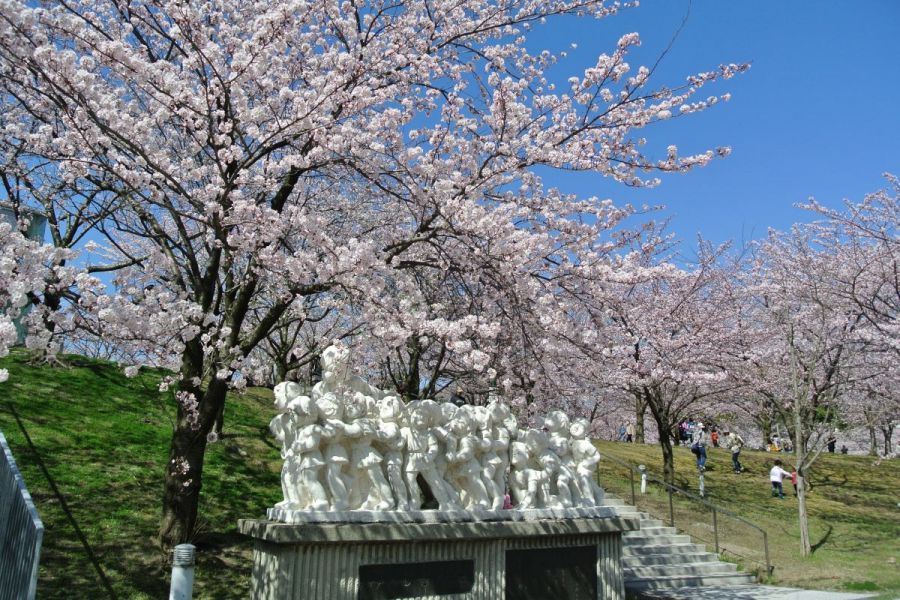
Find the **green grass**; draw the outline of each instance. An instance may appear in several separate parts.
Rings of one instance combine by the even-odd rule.
[[[788,471],[792,456],[744,450],[740,458],[745,470],[741,475],[732,472],[730,451],[710,448],[705,481],[707,500],[756,524],[767,531],[770,559],[775,568],[769,583],[815,589],[879,592],[886,598],[896,598],[900,593],[900,466],[900,460],[879,461],[873,457],[851,456],[825,454],[816,462],[810,475],[811,490],[807,494],[810,532],[814,555],[805,559],[799,555],[799,529],[796,500],[790,482],[786,483],[786,500],[771,497],[767,473],[776,457],[782,458]],[[724,513],[716,512],[720,546],[728,560],[738,563],[744,569],[765,574],[762,534]],[[711,550],[714,545],[712,511],[698,502],[676,495],[673,499],[676,526],[705,542]],[[646,464],[652,477],[662,479],[662,461],[660,447],[651,445],[599,442],[601,453],[634,464]],[[608,460],[600,463],[601,480],[608,491],[631,501],[630,480],[626,478],[626,470]],[[636,483],[638,506],[667,522],[670,518],[669,499],[660,486],[651,484],[646,495],[641,496],[638,477]],[[696,493],[698,483],[694,457],[687,448],[675,448],[677,486]]]
[[[0,385],[0,428],[7,438],[46,527],[38,586],[39,598],[100,598],[109,596],[91,554],[118,598],[158,598],[167,596],[170,567],[155,541],[174,404],[171,394],[156,391],[157,373],[144,373],[136,379],[125,379],[120,369],[101,362],[69,356],[67,368],[29,365],[25,353],[18,352],[0,361],[0,368],[10,369],[10,381]],[[766,475],[773,455],[745,451],[741,457],[748,471],[738,476],[730,471],[730,453],[712,449],[706,483],[711,501],[744,516],[767,530],[774,573],[770,583],[811,588],[878,592],[884,599],[900,595],[900,509],[900,461],[876,462],[867,457],[825,456],[814,468],[809,505],[811,533],[817,549],[810,559],[799,559],[796,501],[771,499]],[[224,439],[209,446],[200,506],[201,522],[195,536],[198,553],[194,598],[246,598],[249,594],[251,543],[236,532],[237,519],[260,517],[280,496],[280,458],[266,427],[273,414],[270,390],[252,390],[229,398]],[[758,532],[720,514],[718,524],[726,556],[748,570],[756,569],[763,556]],[[601,452],[636,464],[645,463],[655,475],[661,472],[660,452],[657,446],[600,442]],[[711,513],[694,503],[675,500],[676,526],[712,542]],[[601,479],[612,492],[631,497],[623,470],[606,461],[601,462]],[[678,476],[682,487],[696,487],[692,454],[680,447],[675,451]],[[649,495],[638,497],[640,506],[668,518],[668,498],[652,485]]]
[[[155,539],[159,523],[164,468],[171,436],[174,399],[156,390],[158,374],[148,373],[128,380],[117,367],[78,357],[68,357],[69,368],[29,366],[26,354],[18,352],[0,361],[0,368],[10,369],[10,381],[0,385],[0,428],[6,436],[45,526],[38,585],[39,598],[83,598],[110,597],[102,580],[105,576],[117,598],[160,598],[168,595],[170,568]],[[252,544],[235,530],[238,518],[264,517],[265,509],[280,499],[280,457],[266,426],[272,414],[270,390],[251,390],[246,394],[229,397],[224,438],[208,447],[200,509],[201,518],[194,541],[198,548],[194,598],[243,598],[248,596]],[[63,499],[53,493],[54,484]],[[97,569],[90,556],[96,556]]]

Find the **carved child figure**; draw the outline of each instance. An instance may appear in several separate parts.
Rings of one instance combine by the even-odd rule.
[[[327,466],[326,471],[326,479],[331,497],[331,509],[339,511],[347,510],[349,506],[349,496],[348,483],[342,471],[349,462],[347,450],[344,444],[345,423],[343,422],[344,404],[340,397],[332,391],[318,394],[315,403],[321,416],[331,428],[330,435],[327,440],[324,449],[324,458]]]
[[[351,394],[355,391],[378,400],[383,396],[382,392],[358,376],[351,374],[349,368],[350,350],[342,345],[333,345],[326,348],[322,354],[322,380],[312,388],[312,397],[317,400],[321,395],[330,392]]]
[[[459,506],[445,482],[435,468],[435,462],[439,449],[437,437],[430,430],[434,402],[420,401],[408,404],[408,425],[402,428],[401,432],[407,451],[407,457],[404,472],[412,510],[419,510],[422,505],[422,496],[417,483],[417,475],[422,475],[438,502],[441,510],[458,510]]]
[[[308,509],[319,511],[328,509],[329,505],[328,497],[319,479],[319,473],[325,464],[320,447],[321,440],[334,433],[329,425],[322,426],[317,422],[319,412],[314,402],[308,396],[299,396],[288,404],[293,417],[296,433],[290,450],[293,460],[285,461],[292,464],[291,468],[294,472],[292,479],[296,486],[296,508],[301,510]]]
[[[383,458],[388,480],[395,500],[394,508],[406,511],[411,510],[409,503],[409,495],[403,479],[404,439],[401,435],[401,429],[404,420],[405,406],[396,396],[387,396],[378,402],[379,416],[379,423],[376,439],[384,450]]]
[[[465,497],[464,508],[470,510],[475,509],[486,510],[491,504],[487,491],[481,478],[482,467],[476,457],[476,450],[482,440],[474,434],[475,428],[475,423],[469,413],[459,410],[449,424],[450,434],[446,451],[448,466],[448,478],[458,482]]]
[[[569,422],[567,415],[563,412],[557,410],[550,413],[544,420],[544,425],[547,431],[550,450],[555,453],[558,458],[558,467],[555,475],[551,480],[551,489],[563,507],[571,507],[581,503],[581,492],[576,482],[575,463],[571,453]]]
[[[603,489],[594,481],[593,475],[601,458],[599,452],[592,442],[586,437],[590,425],[586,419],[578,419],[571,425],[570,430],[572,441],[571,445],[573,458],[576,464],[576,470],[577,482],[581,492],[582,499],[581,506],[600,506],[604,497]]]
[[[506,469],[508,461],[509,434],[501,422],[495,422],[492,409],[497,407],[489,405],[488,407],[477,407],[474,412],[478,422],[478,432],[481,436],[480,449],[481,477],[489,496],[492,510],[502,510],[504,503],[506,488]]]
[[[344,435],[351,440],[351,466],[368,477],[369,495],[359,508],[363,510],[373,510],[380,511],[389,509],[395,504],[391,488],[381,469],[382,455],[371,445],[379,432],[375,420],[368,417],[369,405],[375,402],[372,398],[357,392],[352,395],[345,409]],[[353,487],[364,488],[357,479]]]
[[[270,421],[269,428],[277,441],[281,443],[281,449],[280,453],[283,460],[283,464],[281,476],[281,482],[283,494],[283,500],[277,503],[275,507],[290,507],[296,504],[297,498],[295,497],[296,487],[293,477],[294,473],[292,469],[293,455],[290,451],[296,432],[291,422],[293,417],[288,407],[291,400],[299,396],[302,390],[299,385],[293,382],[281,382],[274,388],[274,404],[279,413]]]
[[[546,470],[545,465],[541,464],[540,458],[548,448],[548,442],[546,436],[541,432],[531,429],[519,431],[518,439],[511,445],[510,457],[513,468],[511,475],[511,485],[518,502],[518,507],[523,509],[534,508],[542,508],[546,506],[545,492],[549,481]]]

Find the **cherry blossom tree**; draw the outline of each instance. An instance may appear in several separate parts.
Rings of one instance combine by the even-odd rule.
[[[747,282],[747,295],[755,310],[755,326],[762,328],[767,342],[754,348],[751,362],[765,365],[767,396],[773,399],[771,407],[792,432],[794,451],[794,467],[798,476],[798,508],[801,536],[801,553],[807,557],[811,552],[806,507],[806,481],[810,468],[823,450],[829,437],[833,434],[843,396],[857,383],[865,359],[858,343],[858,334],[864,319],[858,310],[849,309],[838,293],[842,288],[838,275],[841,267],[832,253],[816,248],[808,228],[796,227],[789,235],[772,232],[761,245],[751,271],[753,280]]]
[[[697,97],[706,84],[744,71],[745,65],[724,65],[673,88],[650,86],[651,69],[628,64],[628,51],[640,42],[637,34],[625,35],[589,69],[561,84],[547,74],[561,55],[525,50],[528,31],[559,15],[612,16],[620,7],[602,1],[430,2],[222,2],[214,4],[85,0],[40,3],[0,0],[0,72],[4,102],[27,112],[38,128],[7,124],[4,135],[23,140],[53,165],[60,181],[98,181],[117,207],[100,225],[107,236],[102,252],[116,268],[109,293],[81,291],[78,301],[86,326],[104,339],[114,339],[138,360],[173,368],[179,406],[165,478],[161,540],[168,545],[188,539],[196,520],[207,438],[221,414],[228,390],[246,384],[255,349],[312,297],[317,308],[339,310],[347,320],[361,323],[388,348],[407,347],[412,336],[430,336],[453,348],[455,361],[475,371],[487,370],[490,354],[464,341],[474,327],[489,339],[497,323],[434,306],[416,277],[447,271],[465,275],[453,284],[478,280],[476,271],[503,274],[481,292],[512,308],[550,300],[556,282],[548,273],[590,257],[615,210],[593,199],[573,199],[543,187],[533,168],[591,171],[631,186],[657,183],[644,172],[683,172],[727,153],[725,148],[682,157],[673,145],[661,159],[647,156],[634,132],[659,120],[701,111],[729,96]]]
[[[607,300],[608,319],[615,331],[614,344],[603,349],[603,361],[620,388],[634,398],[638,405],[646,406],[656,425],[663,456],[664,478],[674,483],[674,460],[672,444],[677,442],[680,422],[690,416],[700,414],[712,415],[712,401],[731,387],[720,349],[729,344],[732,333],[723,284],[724,274],[717,262],[725,248],[713,248],[701,243],[697,264],[679,268],[668,262],[650,267],[643,278],[621,282]]]

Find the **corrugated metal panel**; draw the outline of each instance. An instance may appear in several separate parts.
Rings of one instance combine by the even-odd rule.
[[[2,452],[0,459],[0,598],[22,598],[30,600],[35,598],[40,550],[43,536],[44,527],[16,465],[4,435],[0,432],[0,445]]]
[[[621,544],[618,534],[590,534],[497,539],[455,539],[444,542],[393,541],[362,543],[270,544],[258,541],[254,556],[253,597],[259,599],[357,600],[359,567],[364,565],[397,564],[463,560],[475,560],[475,575],[472,590],[468,593],[423,597],[419,600],[503,600],[505,595],[504,582],[506,550],[553,548],[592,545],[597,548],[598,600],[624,600],[624,588],[621,563]]]

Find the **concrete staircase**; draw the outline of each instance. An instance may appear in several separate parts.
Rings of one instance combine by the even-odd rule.
[[[631,595],[641,590],[695,586],[752,584],[757,582],[752,574],[738,572],[735,564],[722,562],[716,553],[707,552],[704,545],[693,543],[690,536],[678,533],[675,528],[664,526],[663,522],[613,496],[607,495],[603,504],[613,509],[621,516],[640,518],[640,528],[635,531],[625,532],[623,536],[623,562],[626,591]]]

